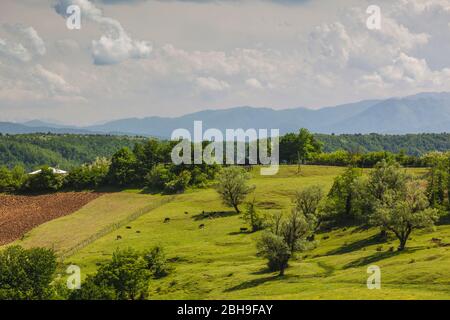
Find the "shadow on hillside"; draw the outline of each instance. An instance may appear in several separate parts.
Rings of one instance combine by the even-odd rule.
[[[234,211],[214,211],[206,212],[208,211],[203,211],[202,213],[194,215],[192,217],[195,221],[207,219],[211,219],[228,217],[237,215],[239,214]]]
[[[334,255],[343,254],[359,250],[365,247],[376,244],[384,243],[385,241],[386,240],[379,236],[379,233],[368,238],[356,241],[349,244],[344,245],[338,248],[332,250],[326,253],[326,255]]]
[[[360,258],[353,261],[347,264],[343,267],[345,269],[364,266],[389,258],[405,253],[412,253],[420,249],[419,247],[414,247],[416,248],[407,248],[403,251],[394,251],[378,252],[372,255]]]
[[[286,275],[284,276],[275,275],[277,276],[270,276],[246,281],[240,284],[230,288],[224,290],[226,291],[223,292],[229,292],[247,289],[250,288],[256,287],[265,283],[268,282],[286,279],[293,276]]]

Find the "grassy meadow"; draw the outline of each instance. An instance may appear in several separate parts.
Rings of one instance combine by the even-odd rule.
[[[341,228],[328,233],[317,233],[318,246],[313,250],[296,254],[283,278],[267,271],[264,259],[256,256],[256,240],[261,233],[242,233],[239,228],[247,227],[241,216],[223,206],[215,190],[211,188],[189,191],[175,196],[145,194],[138,190],[131,190],[103,195],[75,213],[46,223],[29,232],[22,240],[14,242],[26,247],[43,246],[55,248],[65,265],[74,264],[80,266],[84,276],[95,271],[101,263],[107,260],[116,248],[131,247],[140,250],[146,250],[158,244],[163,246],[173,270],[167,277],[151,281],[149,287],[150,299],[445,299],[450,297],[450,247],[438,246],[431,242],[432,237],[441,238],[444,243],[450,242],[450,225],[437,226],[435,231],[420,230],[413,233],[404,252],[390,251],[390,247],[397,247],[398,241],[393,238],[383,243],[376,243],[377,229]],[[296,166],[282,166],[277,176],[260,176],[258,168],[254,168],[251,183],[257,187],[251,198],[255,197],[258,210],[264,212],[289,211],[294,192],[309,185],[318,184],[328,191],[335,177],[345,168],[333,167],[303,166],[299,175]],[[382,290],[368,290],[366,284],[368,276],[367,269],[371,264],[381,267]],[[408,169],[419,175],[424,173],[424,169]],[[164,223],[165,218],[170,218],[169,223]]]

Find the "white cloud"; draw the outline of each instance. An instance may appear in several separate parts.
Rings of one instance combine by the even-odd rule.
[[[1,27],[6,33],[8,35],[8,39],[0,39],[0,53],[3,57],[15,60],[21,62],[30,62],[34,57],[46,55],[46,48],[44,42],[33,27],[26,27],[18,24],[14,25],[3,24]]]
[[[38,64],[33,68],[32,73],[37,81],[41,83],[44,88],[47,88],[47,91],[49,94],[54,96],[62,94],[75,94],[79,93],[79,89],[71,85],[61,76],[55,73],[48,70],[42,66]]]
[[[103,65],[119,63],[128,59],[137,59],[148,58],[152,50],[152,46],[147,41],[132,40],[118,20],[104,16],[101,10],[88,0],[58,0],[55,6],[55,10],[65,18],[67,7],[71,5],[78,5],[81,10],[82,17],[99,24],[104,28],[106,34],[102,35],[100,39],[92,41],[92,55],[95,64]]]
[[[198,77],[195,81],[196,84],[200,89],[210,91],[222,91],[228,89],[230,86],[227,82],[213,78],[214,77]]]
[[[257,89],[263,89],[263,86],[259,80],[254,78],[250,78],[252,79],[247,79],[245,83],[246,83],[246,85],[252,88]]]

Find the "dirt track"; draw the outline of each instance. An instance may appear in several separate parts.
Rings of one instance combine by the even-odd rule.
[[[102,195],[101,193],[78,192],[69,192],[65,193],[61,193],[33,196],[24,196],[0,195],[0,245],[6,244],[22,237],[27,232],[39,225],[53,219],[73,213],[91,201]]]

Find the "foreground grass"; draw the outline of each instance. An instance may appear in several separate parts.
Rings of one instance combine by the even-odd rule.
[[[439,247],[430,241],[433,237],[442,239],[444,243],[450,242],[450,226],[440,226],[433,232],[420,231],[413,234],[405,252],[390,251],[391,247],[397,248],[397,240],[391,239],[386,243],[377,243],[375,229],[365,230],[353,228],[345,228],[317,235],[318,245],[314,250],[297,255],[286,271],[286,276],[281,278],[267,271],[264,260],[256,256],[256,240],[261,234],[240,233],[240,227],[247,227],[241,217],[223,206],[214,189],[192,191],[177,196],[168,203],[159,202],[163,196],[142,195],[131,192],[111,194],[98,199],[75,214],[48,223],[32,231],[23,243],[30,245],[50,245],[59,244],[59,248],[70,248],[72,244],[66,237],[79,238],[79,231],[85,236],[98,230],[104,219],[120,220],[134,211],[157,202],[148,212],[90,243],[65,259],[65,264],[73,263],[80,266],[84,276],[96,270],[100,264],[107,260],[116,248],[132,247],[139,250],[146,250],[159,243],[164,247],[174,269],[169,276],[158,280],[152,280],[149,287],[151,299],[445,299],[450,297],[450,247]],[[266,213],[289,209],[292,195],[299,189],[312,184],[320,184],[325,190],[330,187],[335,176],[342,172],[343,168],[303,166],[301,173],[297,175],[297,167],[284,166],[276,177],[260,177],[255,169],[251,183],[257,187],[254,195],[259,209]],[[368,265],[380,266],[382,274],[382,290],[368,290],[366,285]],[[205,218],[204,212],[221,212],[210,218]],[[424,171],[413,169],[413,173],[421,175]],[[164,223],[165,218],[170,218],[170,222]],[[202,223],[206,227],[200,229]]]

